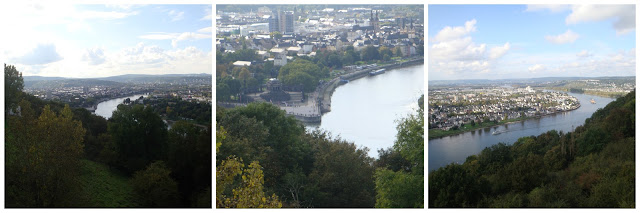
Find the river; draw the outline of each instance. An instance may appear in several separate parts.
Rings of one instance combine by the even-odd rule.
[[[434,170],[446,165],[454,162],[460,164],[464,162],[468,156],[480,153],[485,148],[500,142],[508,144],[513,144],[519,137],[536,136],[551,130],[567,132],[573,131],[578,126],[584,124],[585,119],[590,117],[597,109],[602,108],[615,99],[583,94],[569,93],[580,101],[581,107],[575,110],[541,117],[499,126],[475,130],[452,136],[429,140],[428,145],[428,171]],[[494,130],[507,131],[504,133],[496,135],[491,135]],[[595,104],[589,103],[592,98],[597,102]]]
[[[103,117],[107,119],[108,119],[112,116],[112,112],[116,110],[118,105],[123,103],[124,99],[130,98],[132,101],[137,99],[141,96],[147,97],[148,95],[149,94],[142,95],[144,94],[140,94],[138,95],[134,95],[126,97],[120,98],[111,99],[106,101],[100,102],[96,107],[95,114]]]
[[[393,146],[397,132],[396,128],[398,119],[403,118],[418,109],[417,99],[424,93],[424,65],[417,65],[408,67],[390,70],[383,74],[364,77],[350,82],[336,88],[331,98],[331,111],[323,115],[320,124],[306,124],[310,128],[318,127],[331,133],[334,137],[337,136],[360,147],[369,147],[369,156],[378,158],[377,150]]]

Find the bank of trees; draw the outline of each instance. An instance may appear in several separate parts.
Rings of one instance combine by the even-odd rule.
[[[185,122],[177,121],[169,131],[160,117],[150,106],[136,105],[120,105],[110,120],[94,115],[84,109],[73,109],[60,103],[43,101],[21,91],[21,76],[14,73],[15,68],[5,66],[5,75],[14,75],[18,78],[5,78],[5,85],[12,85],[9,91],[15,91],[16,95],[6,103],[4,107],[14,106],[11,112],[7,112],[5,123],[5,202],[7,207],[107,207],[99,205],[123,198],[105,196],[125,196],[122,192],[112,191],[101,193],[88,193],[93,186],[100,185],[104,179],[116,177],[129,181],[122,186],[138,193],[134,198],[127,197],[128,201],[127,206],[114,205],[113,207],[211,207],[211,135],[210,128],[204,129]],[[82,174],[87,171],[94,171],[85,167],[100,164],[109,166],[108,174]],[[84,197],[89,194],[96,197]]]
[[[275,106],[268,103],[252,103],[247,106],[228,109],[217,107],[216,118],[217,122],[216,193],[216,207],[386,207],[423,207],[423,151],[418,150],[423,148],[422,109],[418,113],[401,120],[398,128],[400,132],[394,147],[383,153],[378,161],[368,156],[368,149],[332,136],[328,132],[317,130],[307,132],[302,124]],[[256,201],[236,196],[237,191],[251,191]],[[252,177],[256,187],[246,190],[246,181]],[[251,174],[260,173],[264,175],[246,175]],[[238,205],[242,203],[251,205]]]
[[[469,156],[463,164],[451,164],[433,171],[429,175],[429,207],[622,207],[631,208],[635,206],[635,90],[600,109],[572,132],[564,133],[553,130],[540,135],[520,138],[512,146],[500,143],[484,149],[480,154]]]

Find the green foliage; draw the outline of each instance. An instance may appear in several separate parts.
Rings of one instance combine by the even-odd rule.
[[[324,132],[316,130],[306,139],[313,145],[313,149],[316,150],[314,157],[313,169],[309,176],[309,180],[311,187],[307,192],[313,201],[315,207],[371,207],[375,204],[373,175],[374,169],[371,165],[374,160],[367,155],[368,148],[357,148],[355,144],[339,140],[333,140]]]
[[[131,183],[138,196],[141,206],[146,207],[174,207],[178,206],[178,187],[176,182],[170,176],[171,171],[165,166],[164,162],[160,161],[157,161],[152,163],[142,171],[137,171],[132,178]]]
[[[455,164],[451,164],[441,168],[436,172],[431,172],[429,175],[429,203],[430,207],[473,207],[481,196],[480,184],[477,178],[470,175],[468,171],[463,168],[463,166]]]
[[[125,172],[130,173],[144,169],[147,165],[153,161],[165,158],[167,147],[167,127],[158,114],[154,113],[152,108],[141,105],[126,106],[121,103],[113,113],[108,125],[108,131],[114,143],[117,156],[117,161],[114,165],[121,168]]]
[[[338,139],[333,139],[327,133],[318,131],[310,133],[305,132],[303,127],[295,118],[288,116],[277,107],[267,103],[253,103],[245,107],[237,107],[230,110],[218,108],[216,116],[217,122],[217,142],[221,143],[217,151],[217,169],[226,168],[221,175],[216,176],[217,206],[225,206],[225,199],[218,200],[220,192],[232,201],[232,187],[227,187],[226,191],[220,187],[226,185],[230,186],[238,183],[237,174],[242,165],[225,159],[226,156],[237,156],[247,161],[259,161],[264,168],[264,191],[275,194],[287,207],[373,207],[375,202],[375,195],[373,177],[373,159],[367,156],[367,150]]]
[[[271,32],[270,35],[271,38],[278,39],[278,40],[282,38],[282,34],[280,32],[276,31],[275,32]]]
[[[177,181],[183,204],[184,206],[197,201],[188,199],[197,198],[198,191],[209,189],[211,188],[211,133],[206,129],[201,128],[183,121],[175,122],[168,133],[168,157],[167,164],[171,169],[173,178]],[[210,208],[211,204],[209,201],[208,205]],[[200,203],[202,204],[206,206],[206,203]]]
[[[287,85],[302,85],[305,92],[312,92],[314,91],[317,80],[309,74],[302,72],[294,72],[290,74],[283,77],[283,83]]]
[[[377,48],[371,45],[370,45],[361,50],[362,61],[367,61],[378,60],[382,59],[379,52]]]
[[[303,59],[296,59],[294,62],[288,63],[284,66],[280,68],[278,78],[282,80],[284,84],[289,85],[295,86],[299,85],[303,85],[305,92],[313,92],[320,79],[330,76],[328,72],[324,71],[317,65],[310,61]]]
[[[70,204],[71,200],[69,191],[77,187],[76,183],[79,173],[79,160],[83,153],[83,139],[85,131],[79,121],[72,120],[72,112],[68,105],[64,107],[59,115],[52,111],[48,105],[45,106],[40,116],[36,119],[30,103],[24,100],[19,103],[23,113],[22,117],[11,117],[8,123],[9,128],[7,132],[5,146],[7,150],[6,169],[6,185],[7,206],[18,207],[42,207],[65,206]]]
[[[77,108],[73,110],[73,118],[81,122],[83,127],[86,131],[84,138],[84,148],[85,158],[93,160],[98,160],[100,153],[104,148],[105,145],[104,142],[100,136],[107,132],[107,120],[100,116],[94,115],[89,111],[83,108]]]
[[[405,118],[401,119],[397,127],[398,132],[396,141],[394,144],[394,149],[398,151],[403,157],[414,164],[414,169],[419,173],[424,173],[424,119],[423,110],[419,109],[416,114],[412,114]]]
[[[153,99],[149,98],[144,100],[145,105],[152,108],[154,112],[162,116],[166,119],[176,121],[185,120],[199,124],[204,125],[210,125],[211,121],[212,105],[206,102],[192,101],[183,100],[180,98],[165,98]]]
[[[217,60],[216,63],[219,64],[225,64],[232,63],[236,61],[252,61],[257,60],[259,59],[256,50],[244,48],[231,53],[221,53],[222,57],[221,60]]]
[[[420,208],[424,207],[424,193],[423,189],[424,171],[424,127],[423,105],[420,104],[423,100],[423,96],[418,100],[420,108],[417,110],[416,114],[412,114],[405,118],[400,119],[397,129],[398,131],[395,142],[392,149],[387,152],[383,150],[379,151],[380,155],[380,159],[376,162],[377,169],[375,173],[376,197],[376,202],[375,207],[381,208],[398,207],[409,208],[407,207]],[[391,168],[392,170],[386,169]]]
[[[241,159],[230,156],[217,167],[216,176],[216,208],[278,208],[282,207],[282,203],[278,201],[278,197],[274,194],[270,197],[265,193],[263,188],[264,180],[264,176],[261,167],[257,161],[252,162],[246,169]],[[240,185],[235,188],[234,185]],[[231,193],[227,192],[231,189]],[[233,182],[239,182],[236,184]],[[239,175],[240,179],[237,178]]]
[[[4,63],[4,79],[5,85],[4,89],[5,95],[5,115],[11,109],[16,106],[22,94],[22,90],[24,86],[24,82],[22,77],[22,73],[16,70],[15,66],[11,65],[8,66]]]
[[[431,207],[602,207],[618,207],[631,208],[635,207],[635,129],[632,125],[635,121],[635,92],[631,92],[597,111],[573,132],[567,134],[550,131],[541,135],[521,138],[512,145],[498,144],[483,150],[480,154],[468,157],[463,165],[450,165],[431,172],[429,180],[429,197]]]
[[[395,172],[387,169],[379,169],[375,171],[376,197],[376,201],[375,208],[406,208],[408,207],[419,208],[424,208],[424,176],[400,171]]]

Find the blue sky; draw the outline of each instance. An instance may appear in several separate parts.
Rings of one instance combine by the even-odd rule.
[[[0,34],[0,61],[14,65],[26,76],[99,77],[127,74],[166,74],[189,73],[212,73],[212,5],[80,5],[45,3],[41,4],[20,4],[10,5],[13,9],[0,14],[0,25],[5,29],[11,29]]]
[[[564,76],[635,76],[635,5],[428,5],[429,80],[526,78],[535,77]]]

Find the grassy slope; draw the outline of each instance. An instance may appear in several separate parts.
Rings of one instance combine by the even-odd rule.
[[[85,199],[81,201],[78,199],[78,206],[85,207],[135,207],[137,206],[135,194],[132,187],[129,182],[129,178],[111,170],[106,165],[89,160],[83,159],[81,162],[81,175],[79,179],[79,183],[82,189],[78,197]]]

